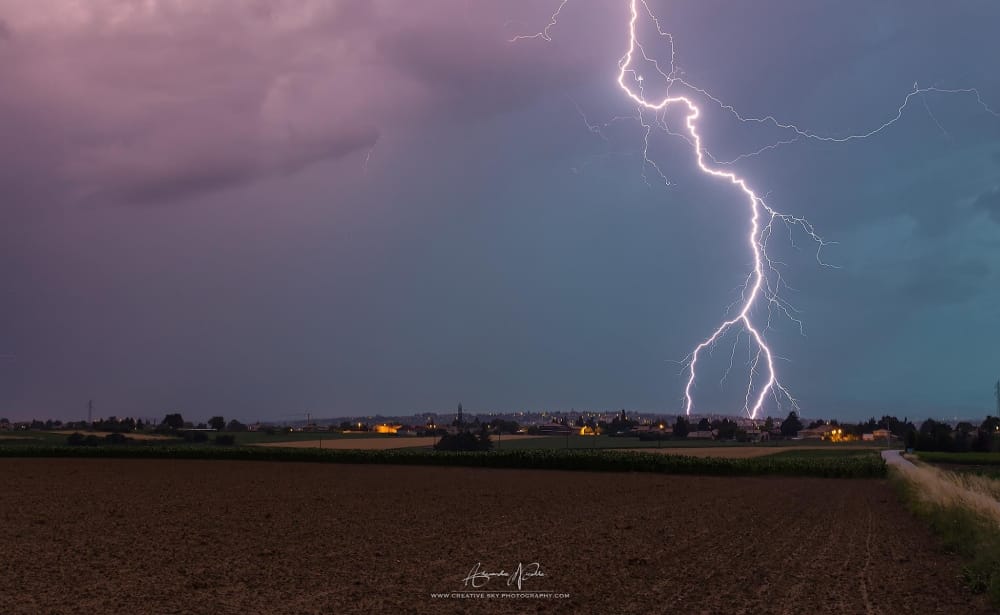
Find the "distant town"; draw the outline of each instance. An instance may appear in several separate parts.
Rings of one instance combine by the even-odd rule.
[[[1000,429],[1000,419],[992,416],[981,422],[964,420],[951,422],[929,419],[916,423],[889,415],[858,422],[843,422],[833,419],[808,419],[793,411],[782,417],[756,419],[715,414],[683,416],[626,411],[565,412],[465,413],[460,403],[456,411],[447,413],[430,412],[403,416],[373,415],[314,419],[309,413],[290,420],[245,422],[216,415],[205,421],[188,421],[180,412],[168,413],[162,419],[112,416],[75,421],[46,420],[12,421],[0,417],[0,431],[46,430],[61,431],[97,431],[110,433],[265,432],[269,434],[299,432],[409,436],[439,436],[466,431],[495,435],[592,436],[632,437],[642,440],[678,439],[753,442],[787,439],[821,440],[834,442],[907,440],[907,446],[915,446],[920,437],[927,439],[922,448],[952,448],[944,441],[972,443],[984,429],[991,440]]]

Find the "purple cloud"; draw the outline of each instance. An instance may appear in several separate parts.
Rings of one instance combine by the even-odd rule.
[[[382,134],[407,128],[415,117],[457,118],[507,112],[586,80],[598,54],[613,58],[598,43],[573,41],[508,43],[512,6],[503,2],[478,5],[476,12],[457,0],[426,3],[295,1],[136,3],[119,0],[94,0],[67,8],[56,0],[16,0],[0,26],[0,38],[8,38],[0,64],[0,128],[19,147],[0,161],[23,177],[28,169],[44,169],[76,199],[138,203],[169,201],[297,171],[314,164],[340,159],[371,148]],[[599,20],[598,10],[579,14]]]
[[[2,164],[19,170],[11,180],[46,169],[73,197],[138,203],[171,200],[296,171],[316,163],[340,158],[373,146],[379,135],[377,105],[369,105],[364,91],[351,95],[345,84],[358,83],[371,59],[355,43],[351,32],[367,18],[360,2],[330,7],[325,3],[244,3],[210,2],[136,8],[132,3],[103,1],[46,16],[42,5],[16,4],[11,18],[20,35],[15,39],[6,34],[10,28],[0,21],[0,38],[7,37],[8,48],[0,59],[0,128],[15,146],[0,155]]]

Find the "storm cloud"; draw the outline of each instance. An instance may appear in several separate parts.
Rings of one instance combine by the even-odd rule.
[[[991,190],[984,192],[977,197],[974,203],[975,207],[985,212],[996,222],[1000,225],[1000,187],[996,187]]]
[[[625,3],[569,2],[547,39],[508,39],[543,28],[558,2],[350,0],[0,1],[0,188],[5,224],[0,226],[0,356],[0,415],[75,417],[92,397],[102,413],[272,418],[307,412],[320,416],[450,410],[460,401],[471,410],[622,408],[675,413],[684,387],[676,366],[737,298],[748,268],[745,204],[737,189],[699,173],[689,143],[656,129],[648,133],[615,82],[629,15]],[[695,90],[704,147],[738,171],[775,209],[808,218],[828,242],[819,264],[811,238],[780,226],[769,245],[804,330],[777,313],[767,334],[781,358],[780,372],[807,415],[868,416],[875,408],[910,415],[985,411],[1000,359],[996,344],[1000,262],[1000,122],[970,94],[916,96],[898,121],[872,138],[839,143],[802,139],[769,123],[745,123]],[[994,28],[1000,9],[977,2],[853,2],[807,7],[793,0],[746,4],[708,0],[696,3],[650,2],[674,40],[679,74],[749,116],[774,116],[817,133],[839,136],[872,130],[890,119],[915,82],[945,88],[975,87],[992,109],[1000,108],[1000,86],[992,59],[1000,55]],[[697,391],[707,410],[732,411],[746,388],[735,375],[719,385],[735,340],[728,339],[707,362]],[[642,122],[679,128],[682,117],[671,112]],[[671,53],[663,38],[645,49],[661,61]]]

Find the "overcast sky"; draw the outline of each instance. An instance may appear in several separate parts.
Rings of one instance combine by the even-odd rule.
[[[699,173],[687,141],[653,130],[648,151],[671,185],[642,160],[644,130],[614,80],[627,43],[628,3],[569,0],[548,40],[506,40],[544,27],[559,1],[97,0],[0,0],[0,416],[80,418],[93,398],[100,415],[272,418],[451,411],[460,400],[468,411],[622,408],[669,413],[680,411],[684,380],[679,362],[717,324],[749,271],[746,204],[737,191]],[[766,336],[778,356],[779,376],[809,416],[980,416],[994,408],[991,386],[1000,374],[1000,122],[970,94],[929,94],[912,97],[900,120],[871,138],[838,144],[800,139],[730,165],[778,210],[807,217],[828,242],[821,267],[807,235],[775,233],[770,245],[804,329],[776,315]],[[866,132],[892,118],[914,85],[979,89],[983,102],[999,110],[1000,3],[982,1],[649,2],[673,36],[680,75],[748,116],[770,116],[833,137]],[[696,411],[738,413],[744,404],[748,348],[732,336],[717,347],[697,382]],[[743,124],[702,96],[704,146],[724,161],[796,135],[769,125]],[[648,53],[669,64],[669,47],[643,24]],[[732,356],[735,364],[724,385],[719,381]],[[764,412],[784,414],[771,400]]]

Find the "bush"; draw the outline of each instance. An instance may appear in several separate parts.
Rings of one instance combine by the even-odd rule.
[[[434,445],[434,449],[438,451],[487,451],[492,449],[492,443],[488,434],[484,432],[477,436],[468,431],[464,431],[456,434],[446,434]]]
[[[208,435],[202,431],[198,431],[190,430],[184,432],[182,434],[185,441],[193,443],[203,443],[208,441]]]
[[[225,431],[236,432],[244,432],[249,430],[246,425],[235,419],[232,419],[228,424]]]
[[[665,432],[657,431],[650,431],[648,432],[640,432],[638,438],[641,441],[647,441],[666,440],[671,438]]]
[[[235,436],[231,434],[220,434],[216,436],[214,441],[216,445],[231,445],[235,444]]]
[[[80,446],[84,444],[85,438],[82,433],[76,432],[68,436],[66,441],[67,445],[74,446]]]
[[[106,444],[117,445],[126,444],[131,440],[121,433],[112,433],[105,436],[104,440]]]

